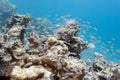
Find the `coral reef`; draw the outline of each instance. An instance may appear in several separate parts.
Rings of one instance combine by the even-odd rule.
[[[79,24],[74,20],[71,20],[67,22],[65,26],[59,29],[55,32],[54,36],[48,37],[31,32],[27,37],[24,35],[29,34],[26,31],[27,27],[31,27],[28,24],[30,23],[31,19],[30,17],[24,15],[16,14],[12,16],[12,17],[6,24],[4,31],[1,35],[0,38],[0,79],[5,78],[9,80],[118,80],[120,79],[119,74],[120,76],[120,65],[116,64],[112,65],[107,63],[102,55],[96,52],[95,53],[95,60],[91,66],[88,62],[80,59],[80,52],[90,47],[91,44],[88,43],[76,35],[80,28]]]
[[[79,37],[78,38],[77,33],[80,29],[80,26],[78,24],[75,20],[69,20],[68,22],[67,20],[65,27],[61,28],[60,29],[56,31],[55,36],[57,39],[64,41],[64,43],[68,46],[70,53],[69,55],[76,56],[78,58],[80,58],[80,55],[79,55],[81,51],[87,48],[88,48],[88,43],[84,41]]]
[[[22,43],[23,45],[24,32],[24,28],[25,30],[26,25],[30,20],[30,18],[25,16],[19,15],[14,15],[8,22],[6,25],[6,27],[4,31],[5,31],[0,37],[0,42],[1,40],[0,45],[1,52],[0,54],[1,58],[0,62],[2,63],[0,64],[7,65],[6,67],[4,66],[1,65],[1,69],[3,73],[8,72],[4,70],[8,69],[12,69],[12,67],[12,65],[10,65],[11,64],[10,61],[16,60],[21,58],[21,57],[24,53],[23,47]],[[11,67],[11,68],[8,68],[7,68],[8,66],[9,65],[9,67],[11,66]],[[4,67],[5,67],[3,70],[2,68]]]

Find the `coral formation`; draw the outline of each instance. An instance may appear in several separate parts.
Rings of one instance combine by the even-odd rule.
[[[56,31],[54,36],[48,37],[31,32],[27,37],[24,35],[28,34],[26,32],[26,28],[30,26],[27,25],[30,23],[31,19],[30,17],[23,15],[15,14],[6,24],[4,31],[0,37],[0,78],[4,77],[8,79],[9,80],[118,80],[120,79],[119,74],[120,76],[120,65],[118,64],[111,65],[106,63],[104,57],[100,54],[96,52],[95,53],[95,60],[92,65],[88,64],[89,63],[85,61],[80,59],[80,52],[81,52],[85,49],[90,48],[90,44],[85,41],[76,35],[80,28],[79,24],[74,20],[71,20],[67,22],[65,26],[61,28]],[[92,44],[92,48],[94,47]]]
[[[64,43],[68,46],[70,53],[70,55],[75,56],[78,58],[80,58],[80,55],[79,55],[81,51],[87,48],[88,48],[88,43],[84,41],[79,37],[78,38],[77,33],[80,29],[80,26],[78,24],[75,20],[70,20],[69,22],[68,20],[65,26],[66,27],[60,28],[60,29],[56,31],[55,36],[57,39],[64,41]]]

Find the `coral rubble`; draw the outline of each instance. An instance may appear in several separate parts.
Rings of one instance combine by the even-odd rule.
[[[116,64],[113,65],[107,64],[103,56],[95,51],[95,60],[93,63],[93,65],[89,65],[86,61],[80,59],[80,52],[81,52],[85,49],[89,48],[90,44],[84,41],[84,40],[77,36],[77,32],[80,30],[80,26],[78,24],[75,20],[71,20],[66,23],[65,27],[60,28],[56,31],[54,36],[48,37],[41,35],[39,35],[33,32],[30,33],[29,36],[25,37],[26,33],[26,28],[30,26],[27,25],[30,23],[31,19],[30,17],[23,15],[15,14],[7,23],[5,27],[4,31],[0,37],[0,78],[6,78],[9,80],[118,80],[120,79],[119,74],[120,76],[120,65]]]

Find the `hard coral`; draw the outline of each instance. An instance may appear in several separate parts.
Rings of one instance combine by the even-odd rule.
[[[70,52],[75,53],[77,58],[81,58],[80,57],[79,53],[85,49],[88,48],[88,43],[87,43],[84,41],[79,37],[77,37],[77,33],[80,29],[80,27],[76,21],[74,20],[69,20],[71,21],[67,21],[66,26],[57,30],[55,34],[55,37],[60,40],[64,41],[64,42],[68,47]]]
[[[91,45],[93,49],[95,45],[89,44],[79,37],[77,37],[77,32],[78,32],[80,28],[77,22],[73,20],[68,21],[65,26],[65,27],[60,29],[56,31],[55,36],[49,37],[42,36],[35,33],[34,32],[30,33],[28,37],[24,37],[27,25],[30,22],[31,18],[23,15],[20,15],[16,14],[10,19],[6,25],[6,29],[5,30],[0,37],[0,77],[11,80],[118,80],[120,79],[119,74],[120,76],[120,65],[116,64],[117,65],[110,65],[106,63],[104,57],[100,54],[96,52],[95,53],[95,60],[91,66],[89,65],[88,67],[88,63],[90,64],[89,62],[82,60],[80,60],[80,52],[87,48],[90,48]]]
[[[0,49],[4,52],[0,55],[4,55],[3,56],[0,62],[1,62],[1,64],[5,62],[7,64],[5,65],[11,66],[9,65],[10,61],[18,59],[20,59],[20,56],[22,56],[24,52],[23,48],[21,47],[24,45],[22,45],[24,38],[24,33],[25,35],[24,30],[25,28],[27,23],[30,21],[30,17],[22,16],[24,15],[17,15],[19,14],[15,15],[9,20],[9,25],[7,22],[6,27],[5,33],[4,31],[3,34],[0,39],[1,39],[1,45]],[[4,70],[5,69],[0,69],[1,71],[3,70],[7,75],[7,71],[4,71]],[[0,67],[5,67],[2,65],[0,65]],[[7,67],[4,68],[7,69]],[[9,73],[9,70],[8,71]]]
[[[44,67],[40,66],[30,66],[29,68],[25,68],[21,69],[19,66],[15,66],[11,74],[12,79],[10,80],[38,80],[42,78],[48,78],[49,80],[51,73],[52,72],[47,71]]]

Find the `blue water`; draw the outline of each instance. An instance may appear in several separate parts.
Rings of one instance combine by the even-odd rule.
[[[62,17],[60,16],[70,15],[71,18],[75,18],[76,19],[81,23],[86,25],[86,22],[89,22],[92,27],[97,28],[97,32],[96,30],[97,35],[101,36],[101,39],[102,43],[105,43],[106,47],[110,50],[109,55],[113,53],[112,52],[115,54],[111,56],[106,56],[107,55],[109,54],[105,54],[105,57],[111,60],[120,60],[120,53],[115,51],[120,49],[120,0],[33,0],[9,0],[11,3],[16,5],[17,9],[17,11],[16,12],[24,14],[28,14],[32,16],[33,17],[45,17],[49,18],[52,22],[55,22],[57,18]],[[112,42],[113,47],[114,47],[113,49],[109,48],[110,45],[109,42]],[[102,49],[98,51],[103,51]],[[88,33],[87,35],[89,35]]]

